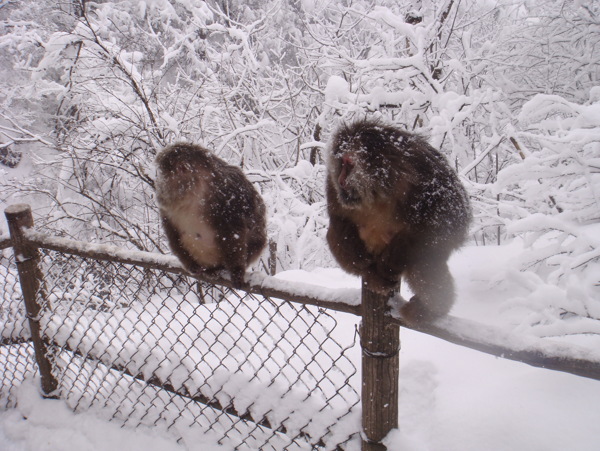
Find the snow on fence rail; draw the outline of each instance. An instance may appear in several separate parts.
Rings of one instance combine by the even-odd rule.
[[[222,441],[241,449],[353,449],[374,450],[385,449],[379,442],[397,423],[398,358],[400,318],[388,313],[388,299],[360,290],[332,290],[284,281],[252,272],[243,288],[234,291],[229,280],[221,277],[191,278],[173,257],[51,237],[34,231],[29,209],[22,205],[7,208],[12,238],[0,238],[0,249],[13,246],[21,285],[12,258],[3,251],[1,271],[6,274],[0,314],[3,329],[0,358],[8,363],[0,377],[0,401],[10,405],[13,387],[34,370],[32,341],[45,394],[63,397],[75,410],[99,405],[106,414],[132,425],[151,424],[173,430],[183,438],[193,428],[220,434]],[[600,380],[600,355],[591,351],[542,339],[518,336],[449,316],[431,324],[412,328],[479,351],[539,366]],[[362,318],[361,343],[357,344],[357,321]],[[362,358],[362,377],[355,365]]]

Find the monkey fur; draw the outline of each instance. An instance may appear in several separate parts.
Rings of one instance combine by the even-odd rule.
[[[213,272],[223,269],[230,271],[232,283],[237,287],[241,285],[247,267],[258,258],[266,243],[266,230],[265,207],[261,197],[239,168],[228,164],[201,146],[185,143],[177,143],[163,149],[156,157],[157,174],[156,193],[162,222],[171,250],[190,273]]]
[[[326,191],[330,221],[327,236],[328,243],[334,257],[345,271],[361,276],[368,289],[383,294],[391,294],[398,286],[402,274],[415,294],[401,309],[402,318],[410,322],[435,319],[448,313],[454,301],[454,283],[446,262],[450,254],[465,241],[471,217],[471,209],[466,191],[443,155],[433,148],[421,137],[395,127],[371,120],[361,120],[339,127],[330,140]]]

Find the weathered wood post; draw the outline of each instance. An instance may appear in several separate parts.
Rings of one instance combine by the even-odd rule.
[[[388,304],[389,296],[377,294],[369,291],[363,281],[362,290],[362,317],[361,336],[362,358],[362,426],[363,430],[362,445],[362,451],[382,451],[387,449],[381,442],[391,430],[398,427],[398,393],[399,371],[399,353],[400,347],[399,326],[392,324],[388,315],[389,308]]]
[[[36,359],[40,373],[42,390],[46,397],[54,397],[54,393],[58,387],[58,383],[52,373],[52,367],[49,359],[47,346],[41,338],[39,316],[41,309],[38,299],[43,301],[46,297],[43,275],[39,266],[39,252],[36,246],[31,245],[24,236],[23,229],[33,227],[33,218],[30,206],[25,204],[15,204],[6,208],[5,212],[13,245],[13,249],[29,323]]]
[[[274,276],[277,271],[277,242],[273,240],[269,240],[268,245],[269,256],[268,257],[268,271],[269,275]]]

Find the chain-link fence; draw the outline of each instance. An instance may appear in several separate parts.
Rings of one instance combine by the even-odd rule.
[[[321,309],[253,295],[244,292],[202,283],[184,276],[112,262],[97,261],[46,250],[41,261],[48,294],[42,317],[42,334],[49,340],[61,393],[75,410],[101,404],[105,413],[133,425],[150,424],[180,431],[193,427],[216,433],[226,442],[238,448],[257,449],[300,449],[318,444],[330,449],[353,438],[359,427],[356,369],[352,357],[356,343],[354,334],[340,328],[336,314]]]
[[[41,310],[37,318],[60,397],[75,410],[95,408],[109,419],[117,419],[128,425],[150,425],[167,430],[184,440],[200,432],[218,436],[221,442],[237,449],[346,449],[360,446],[360,380],[355,362],[361,361],[356,329],[357,316],[201,282],[185,275],[154,268],[88,258],[62,251],[41,249],[39,264],[44,279],[37,297]],[[31,344],[2,346],[21,369],[5,372],[0,376],[8,388],[1,393],[6,406],[10,404],[11,391],[33,368]],[[18,336],[27,338],[26,318],[19,295],[15,267],[7,257],[1,269],[13,275],[6,278],[6,291],[15,290],[15,301],[3,306],[7,323],[19,323]]]
[[[365,451],[381,450],[384,437],[398,424],[399,319],[390,314],[388,297],[364,289],[356,300],[345,290],[315,293],[306,283],[294,290],[272,278],[248,282],[242,291],[231,289],[227,280],[209,276],[202,281],[188,276],[173,260],[157,254],[127,252],[117,248],[57,239],[34,232],[30,208],[20,205],[6,211],[12,238],[0,238],[0,409],[15,405],[18,386],[30,375],[39,374],[43,393],[61,397],[76,411],[94,407],[98,413],[132,426],[152,425],[178,437],[185,443],[202,433],[218,438],[222,443],[239,450],[361,449]],[[409,325],[414,329],[472,349],[542,367],[600,380],[600,361],[576,348],[516,337],[472,322],[450,317],[442,321]],[[357,323],[361,317],[361,336],[358,340]]]
[[[34,375],[36,370],[34,352],[32,344],[16,266],[14,262],[14,257],[9,239],[0,237],[0,365],[2,369],[0,373],[0,408],[14,407],[16,400],[17,389],[22,381],[28,376]]]

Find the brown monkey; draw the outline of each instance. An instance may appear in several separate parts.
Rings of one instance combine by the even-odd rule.
[[[246,269],[260,254],[266,243],[266,230],[265,207],[261,197],[239,168],[228,164],[199,145],[177,143],[163,149],[156,157],[157,172],[156,191],[162,222],[171,249],[187,270],[193,273],[216,271],[222,269],[229,270],[234,286],[240,286]]]
[[[332,254],[344,270],[361,276],[369,289],[384,294],[391,293],[398,285],[401,275],[405,276],[415,296],[400,311],[407,321],[429,320],[448,314],[454,301],[454,283],[446,263],[452,251],[460,246],[465,240],[471,218],[471,209],[466,191],[444,157],[419,136],[373,120],[361,120],[339,128],[330,141],[326,191],[330,221],[327,238]]]

